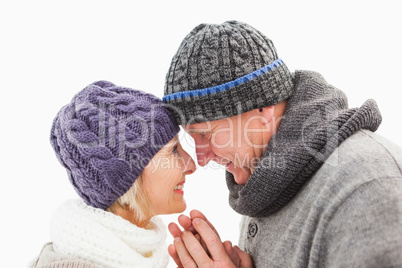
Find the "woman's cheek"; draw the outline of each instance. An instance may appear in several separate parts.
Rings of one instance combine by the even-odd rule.
[[[161,194],[164,193],[165,193],[165,197],[166,196],[170,195],[173,191],[174,188],[179,181],[180,179],[181,178],[177,176],[177,172],[174,171],[176,170],[168,169],[170,170],[165,170],[165,171],[159,183],[159,186]]]

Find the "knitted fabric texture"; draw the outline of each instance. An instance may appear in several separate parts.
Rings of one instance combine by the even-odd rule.
[[[266,217],[278,211],[292,199],[309,179],[321,166],[331,153],[347,138],[362,129],[375,131],[381,123],[381,116],[374,100],[368,100],[359,108],[348,109],[347,99],[343,92],[328,84],[320,74],[313,72],[300,71],[295,73],[295,92],[288,102],[284,116],[277,132],[270,141],[267,148],[246,185],[237,185],[232,174],[226,171],[227,185],[230,191],[229,202],[232,208],[241,214],[253,217]]]
[[[97,266],[91,262],[87,261],[77,258],[55,252],[53,248],[53,243],[49,242],[49,243],[45,244],[40,254],[36,260],[32,264],[28,264],[28,268],[97,268]]]
[[[70,181],[79,195],[88,204],[97,208],[106,209],[129,190],[136,179],[155,154],[179,132],[179,127],[175,122],[174,118],[161,100],[155,96],[141,91],[118,86],[106,81],[98,81],[88,86],[74,96],[71,102],[60,110],[53,122],[50,140],[53,148],[61,164],[66,168]]]
[[[88,206],[81,200],[78,199],[74,200],[69,200],[61,205],[53,214],[50,227],[54,250],[59,253],[72,258],[78,258],[92,263],[99,267],[114,267],[118,268],[139,267],[167,267],[169,259],[165,244],[166,236],[166,227],[160,218],[156,217],[152,218],[150,223],[153,229],[146,229],[138,227],[118,216],[106,211]]]
[[[292,76],[284,62],[278,56],[272,41],[257,30],[245,23],[234,21],[229,21],[222,24],[201,24],[195,28],[185,37],[171,62],[170,68],[167,74],[163,99],[169,106],[177,120],[181,124],[188,124],[215,120],[229,117],[259,108],[271,106],[289,98],[293,90],[293,83]]]

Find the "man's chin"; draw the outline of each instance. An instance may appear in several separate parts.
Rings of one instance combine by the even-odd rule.
[[[248,172],[244,170],[240,169],[241,170],[234,170],[233,172],[229,171],[227,171],[233,174],[235,182],[239,185],[245,185],[248,181],[251,175],[250,172]]]

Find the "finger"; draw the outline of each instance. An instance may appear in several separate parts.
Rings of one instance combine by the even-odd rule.
[[[253,265],[253,261],[251,255],[246,252],[241,250],[238,246],[234,246],[233,248],[234,250],[238,255],[240,260],[240,264],[239,267],[242,268],[250,268],[254,267]]]
[[[192,219],[187,216],[183,215],[181,215],[178,217],[178,221],[179,223],[183,228],[185,230],[192,231],[190,232],[195,233],[195,230],[192,225]]]
[[[213,260],[218,261],[225,261],[229,259],[231,259],[230,258],[226,252],[221,241],[219,237],[216,233],[205,221],[198,218],[197,218],[193,220],[193,225],[204,241],[205,242],[209,252],[211,255]]]
[[[179,257],[176,250],[175,246],[171,244],[171,245],[168,246],[168,252],[171,257],[174,261],[178,267],[182,267],[182,265]]]
[[[240,263],[240,259],[238,253],[233,249],[232,244],[230,241],[224,241],[223,244],[225,250],[228,255],[232,261],[235,265],[237,267],[238,267]]]
[[[200,235],[197,233],[194,235],[201,245],[206,253],[208,254],[209,257],[210,255],[208,249],[205,243],[202,239]]]
[[[201,212],[199,210],[193,209],[195,210],[190,211],[190,217],[193,218],[200,218],[206,221],[207,219],[205,215]]]
[[[180,237],[176,237],[174,240],[174,246],[178,256],[179,256],[179,260],[181,264],[182,265],[178,267],[190,268],[194,268],[198,266],[196,264],[195,262],[187,250],[185,245],[183,241]],[[178,263],[175,260],[176,264]]]
[[[204,250],[201,245],[197,239],[192,233],[188,231],[184,231],[182,237],[182,239],[188,252],[191,256],[192,258],[198,266],[199,267],[207,267],[212,266],[212,261]]]
[[[168,229],[172,236],[175,237],[180,237],[182,233],[182,232],[178,226],[177,224],[172,222],[168,225]]]
[[[201,243],[201,238],[199,234],[198,233],[194,235],[198,242]]]
[[[210,227],[218,236],[219,238],[219,234],[218,232],[213,225],[206,217],[203,213],[197,210],[192,210],[190,213],[191,220],[192,219],[199,218],[203,220],[208,223],[208,224]]]

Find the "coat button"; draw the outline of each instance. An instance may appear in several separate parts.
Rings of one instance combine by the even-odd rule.
[[[258,227],[257,224],[253,223],[250,223],[248,229],[248,233],[249,237],[255,237],[255,235],[256,235],[258,231]]]

